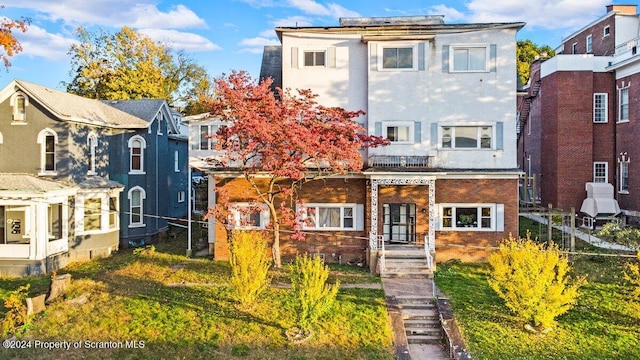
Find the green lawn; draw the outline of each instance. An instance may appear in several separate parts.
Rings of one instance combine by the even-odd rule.
[[[66,298],[88,296],[89,301],[83,305],[71,305],[60,298],[18,333],[18,339],[31,341],[32,349],[0,349],[0,358],[77,359],[81,358],[100,359],[110,358],[127,359],[226,359],[235,358],[258,359],[392,359],[394,351],[383,291],[374,289],[340,289],[334,310],[321,319],[310,339],[303,344],[293,345],[286,340],[284,331],[293,325],[294,317],[289,309],[288,290],[275,287],[269,289],[255,309],[246,312],[235,309],[227,282],[229,271],[228,263],[201,259],[189,259],[181,255],[185,251],[179,244],[169,242],[156,245],[156,250],[136,253],[128,249],[108,258],[70,266],[59,273],[72,273],[72,286]],[[380,282],[363,269],[346,266],[334,266],[331,278],[347,282]],[[31,295],[47,287],[49,278],[32,278],[22,279],[0,278],[1,298],[9,291],[27,283],[33,284]],[[80,342],[80,349],[62,350],[34,349],[35,341],[59,341]],[[98,349],[89,347],[104,345],[109,340],[123,349]],[[126,348],[126,341],[144,341],[144,348]],[[287,281],[282,270],[273,273],[280,283]]]
[[[490,267],[486,264],[468,264],[452,263],[439,265],[436,275],[436,282],[440,289],[450,297],[453,312],[474,359],[640,359],[640,300],[631,297],[632,288],[625,281],[622,274],[626,263],[637,259],[592,255],[573,256],[574,275],[587,275],[588,284],[581,288],[581,296],[576,307],[558,318],[558,326],[551,332],[543,335],[530,333],[524,330],[524,324],[512,315],[501,299],[492,290],[487,283]],[[596,249],[580,241],[576,248],[583,251],[592,251]],[[606,254],[612,251],[599,251]]]

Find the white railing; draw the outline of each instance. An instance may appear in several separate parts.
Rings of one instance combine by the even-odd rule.
[[[418,168],[427,168],[432,167],[433,157],[431,156],[417,156],[395,155],[371,155],[368,160],[368,167],[395,167]]]
[[[424,240],[424,248],[426,256],[427,264],[430,270],[433,271],[433,259],[432,252],[435,252],[435,244],[432,240],[429,235],[425,235]]]
[[[380,275],[381,275],[386,271],[386,267],[385,260],[386,262],[385,255],[385,249],[384,236],[382,235],[378,235],[377,240],[378,245],[380,250],[380,255],[379,259],[380,263]]]

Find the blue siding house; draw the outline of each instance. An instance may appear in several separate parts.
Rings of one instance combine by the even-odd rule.
[[[170,108],[165,100],[153,99],[104,101],[111,106],[148,122],[148,128],[122,133],[113,138],[110,155],[111,160],[109,172],[112,179],[124,185],[124,189],[120,197],[121,211],[120,243],[122,247],[143,245],[152,242],[166,232],[170,221],[186,217],[188,209],[187,197],[188,185],[188,136],[180,133],[174,120],[175,112]]]

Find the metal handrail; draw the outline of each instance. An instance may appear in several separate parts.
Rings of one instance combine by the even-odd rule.
[[[385,258],[385,251],[384,236],[379,234],[377,238],[379,247],[377,247],[381,250],[380,261],[380,272],[381,276],[385,271],[386,269]]]

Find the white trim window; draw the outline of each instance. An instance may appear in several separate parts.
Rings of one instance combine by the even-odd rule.
[[[445,230],[471,231],[504,231],[504,204],[439,204],[441,224],[440,229]]]
[[[30,224],[31,214],[31,206],[27,205],[0,205],[0,245],[29,245],[31,240]]]
[[[179,154],[179,150],[175,150],[174,153],[174,172],[180,172]]]
[[[588,35],[586,38],[586,53],[592,53],[593,51],[593,39],[592,35]]]
[[[603,37],[608,37],[610,34],[610,26],[605,26],[603,30]]]
[[[110,191],[104,191],[84,193],[79,193],[76,199],[76,212],[75,216],[78,232],[78,234],[97,233],[103,233],[119,229],[118,214],[118,196],[120,189]]]
[[[194,135],[191,139],[191,150],[214,150],[216,140],[215,136],[220,127],[226,126],[222,124],[199,124],[195,124],[190,126],[190,132]]]
[[[402,70],[417,70],[417,58],[418,50],[416,44],[400,44],[398,45],[379,45],[378,50],[379,55],[378,58],[378,69],[381,70],[393,71]]]
[[[306,230],[321,230],[344,231],[358,231],[363,230],[363,222],[364,210],[363,205],[352,203],[307,203],[309,204],[299,205],[297,211],[300,215],[300,219],[302,224],[302,228]]]
[[[245,229],[249,230],[264,229],[269,225],[270,219],[270,213],[268,207],[264,204],[242,202],[237,203],[233,203],[229,205],[229,217],[228,222],[231,227],[237,229]]]
[[[459,45],[451,45],[449,55],[450,57],[449,62],[451,65],[450,72],[487,72],[490,55],[489,53],[490,45],[476,45],[478,44],[468,45],[463,44]]]
[[[128,193],[129,207],[129,228],[141,227],[145,227],[144,218],[144,201],[146,198],[146,193],[144,189],[138,186],[130,189]]]
[[[578,43],[576,42],[572,44],[572,54],[577,54],[578,52]]]
[[[619,113],[618,122],[625,122],[629,121],[629,88],[628,86],[619,89]]]
[[[441,147],[444,149],[492,149],[495,147],[493,139],[494,137],[492,126],[486,125],[488,126],[441,126]]]
[[[302,52],[303,64],[304,67],[326,67],[327,63],[327,50],[310,49],[306,49],[301,51]]]
[[[10,99],[10,106],[12,106],[12,125],[21,124],[26,124],[26,109],[29,104],[29,99],[24,93],[20,92],[15,92]]]
[[[146,146],[146,142],[144,138],[138,135],[135,135],[129,139],[128,144],[130,155],[130,169],[129,174],[144,174],[144,154]]]
[[[393,143],[396,144],[408,144],[414,142],[414,122],[405,122],[393,121],[391,122],[382,122],[383,135]]]
[[[156,115],[157,125],[157,135],[159,136],[163,135],[162,129],[162,125],[164,118],[162,111],[161,111]],[[168,132],[168,129],[167,130]]]
[[[608,123],[608,93],[594,93],[593,104],[593,123]]]
[[[629,192],[629,162],[627,161],[622,161],[621,163],[620,161],[619,174],[619,192],[621,193],[628,194]]]
[[[88,168],[87,174],[91,175],[96,175],[96,160],[97,138],[96,134],[92,132],[88,136],[87,140],[87,144],[89,149],[89,157],[87,166]]]
[[[186,195],[185,196],[186,192],[183,190],[179,191],[178,190],[177,197],[177,202],[179,203],[183,203],[185,201]]]
[[[41,168],[39,175],[57,175],[56,168],[56,145],[58,142],[58,137],[56,132],[48,128],[44,129],[38,134],[37,143],[41,145]]]
[[[607,183],[608,181],[608,163],[606,162],[594,162],[593,165],[593,182],[598,183]]]

